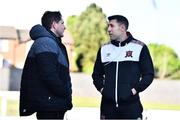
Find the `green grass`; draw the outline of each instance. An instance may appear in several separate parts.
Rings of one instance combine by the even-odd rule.
[[[2,98],[0,96],[0,116],[2,112],[1,109],[1,100]]]
[[[73,99],[73,103],[74,107],[100,107],[100,99],[96,98],[84,97],[74,97]],[[177,104],[173,104],[157,103],[150,103],[142,102],[144,109],[154,109],[169,110],[180,110],[180,104],[176,105]]]
[[[74,97],[73,100],[74,107],[100,107],[100,99],[96,98],[84,97]],[[150,103],[142,102],[144,108],[147,109],[154,109],[169,110],[180,110],[180,105],[173,104],[157,103]]]
[[[99,109],[100,105],[100,99],[98,98],[86,97],[74,96],[73,99],[73,106],[76,107],[98,107]],[[169,110],[180,110],[180,105],[178,104],[179,105],[172,104],[156,103],[148,103],[142,102],[143,104],[144,109],[154,109]],[[7,111],[7,115],[10,116],[18,116],[19,114],[19,101],[12,100],[8,100]],[[0,99],[0,102],[1,103],[1,97]],[[0,106],[1,109],[1,104],[0,103]],[[0,110],[0,114],[1,114],[1,110]]]
[[[7,111],[7,116],[15,116],[19,115],[19,101],[12,100],[8,100]]]
[[[99,107],[100,105],[100,99],[96,98],[86,97],[73,97],[73,106],[76,107]]]
[[[174,104],[170,104],[160,103],[143,103],[144,108],[147,109],[155,109],[168,110],[180,110],[180,105],[178,104],[179,105]]]

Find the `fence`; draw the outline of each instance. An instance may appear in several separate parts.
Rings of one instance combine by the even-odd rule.
[[[13,100],[18,101],[19,99],[19,92],[17,91],[10,91],[12,92],[8,91],[0,91],[1,105],[1,116],[6,116],[7,114],[7,110],[8,100]]]
[[[0,90],[7,91],[19,91],[20,87],[20,82],[21,78],[22,70],[17,68],[0,68]]]

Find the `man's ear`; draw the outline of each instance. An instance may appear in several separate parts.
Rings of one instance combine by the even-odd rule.
[[[121,24],[120,27],[120,31],[125,31],[126,29],[125,25],[123,24]]]
[[[123,30],[126,30],[126,28],[124,24],[121,25],[121,26]]]
[[[51,27],[52,29],[56,29],[56,24],[58,24],[54,21],[53,20]]]

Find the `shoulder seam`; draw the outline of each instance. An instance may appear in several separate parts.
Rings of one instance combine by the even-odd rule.
[[[146,44],[144,43],[143,42],[139,40],[134,39],[130,42],[136,44],[143,46]]]

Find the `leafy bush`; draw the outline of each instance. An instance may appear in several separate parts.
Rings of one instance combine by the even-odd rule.
[[[155,67],[156,77],[157,77],[161,79],[165,79],[163,78],[167,77],[171,78],[171,77],[173,75],[177,76],[175,74],[175,73],[180,70],[180,60],[179,60],[177,55],[172,48],[169,47],[165,45],[155,44],[149,44],[149,46],[148,46],[150,50],[151,55],[153,60],[154,66]],[[175,77],[172,77],[172,78],[175,78]]]

